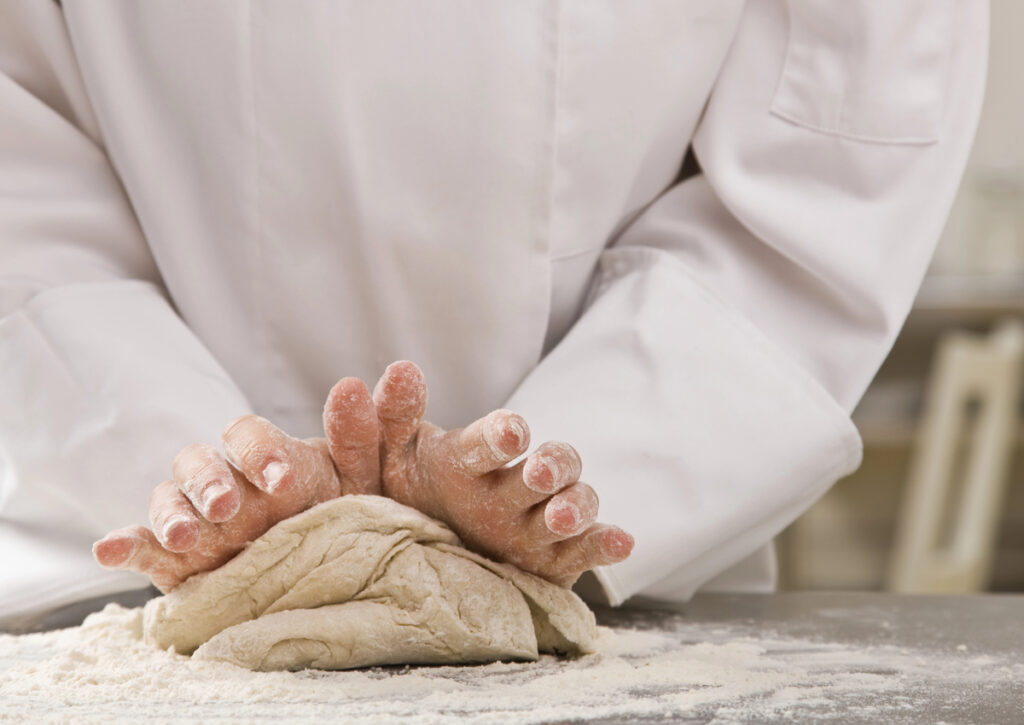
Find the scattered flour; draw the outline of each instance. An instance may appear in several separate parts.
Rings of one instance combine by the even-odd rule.
[[[854,648],[833,643],[740,636],[726,628],[702,631],[685,624],[666,632],[600,629],[599,653],[568,661],[544,655],[539,662],[497,663],[482,666],[396,667],[348,671],[254,672],[223,663],[199,661],[146,645],[142,639],[142,611],[111,604],[76,628],[23,636],[0,635],[0,720],[27,722],[217,722],[313,721],[328,717],[354,723],[387,721],[480,723],[683,718],[732,722],[768,719],[890,721],[912,716],[920,700],[921,682],[1022,681],[1024,665],[962,654],[938,663],[920,651],[886,647]],[[700,642],[702,634],[719,642]]]

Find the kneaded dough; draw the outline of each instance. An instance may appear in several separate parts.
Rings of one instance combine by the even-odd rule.
[[[191,577],[167,595],[148,601],[144,613],[144,635],[148,643],[202,659],[223,661],[254,670],[338,669],[389,664],[475,663],[505,659],[536,660],[541,652],[576,655],[593,651],[598,636],[593,614],[574,593],[506,564],[496,563],[462,548],[456,535],[442,524],[386,497],[354,495],[333,499],[276,525],[221,568]]]

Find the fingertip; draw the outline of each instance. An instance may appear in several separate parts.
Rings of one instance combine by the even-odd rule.
[[[328,395],[328,402],[345,399],[355,396],[369,395],[369,391],[364,381],[359,378],[351,376],[347,376],[340,379],[331,389]]]
[[[138,538],[121,535],[110,534],[94,543],[92,549],[95,560],[103,567],[113,569],[122,568],[127,564],[138,549],[142,542]]]
[[[123,539],[101,539],[92,546],[92,556],[101,566],[111,569],[121,568],[134,552],[135,548]]]
[[[372,410],[373,402],[369,389],[363,381],[354,377],[346,377],[338,381],[329,392],[324,408],[325,429],[328,422],[332,422],[340,416],[347,416],[354,412],[366,409]]]
[[[451,442],[451,463],[463,474],[475,477],[487,474],[504,467],[526,451],[529,444],[529,430],[524,419],[511,411],[499,409],[475,421],[465,428],[458,431],[453,431],[449,438]],[[517,471],[517,475],[521,477],[521,471]]]
[[[332,389],[325,404],[323,415],[324,429],[332,454],[354,449],[363,449],[369,447],[376,447],[378,442],[378,431],[377,410],[369,390],[364,382],[357,378],[350,377],[341,379]]]
[[[387,366],[385,370],[385,376],[389,376],[398,379],[404,379],[413,380],[417,379],[422,380],[423,376],[422,370],[413,362],[409,360],[398,360]]]
[[[253,414],[235,420],[225,429],[222,439],[225,459],[259,490],[271,494],[280,493],[291,488],[295,478],[290,467],[285,461],[290,458],[296,445],[301,444],[265,418]]]
[[[624,530],[616,526],[611,526],[602,533],[600,544],[601,551],[607,559],[609,564],[623,561],[631,554],[635,544],[635,540],[633,536]]]
[[[425,409],[427,388],[423,374],[419,367],[410,361],[404,360],[395,362],[388,366],[375,388],[372,398],[381,417],[388,418],[403,419],[417,417]]]
[[[512,457],[520,455],[527,450],[530,440],[530,432],[529,427],[523,417],[510,411],[501,409],[493,412],[484,431],[484,439],[496,452]]]

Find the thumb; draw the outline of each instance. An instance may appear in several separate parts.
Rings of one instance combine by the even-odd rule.
[[[359,378],[347,377],[339,381],[331,390],[326,401],[323,414],[324,429],[332,459],[341,477],[343,494],[380,494],[380,447],[377,412],[367,386]]]
[[[422,372],[414,363],[407,361],[399,361],[388,366],[375,388],[372,399],[376,406],[385,459],[394,458],[403,454],[420,426],[426,409],[427,395],[426,383]]]

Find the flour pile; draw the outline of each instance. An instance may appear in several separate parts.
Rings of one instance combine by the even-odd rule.
[[[597,652],[571,661],[543,655],[538,662],[498,663],[469,667],[409,667],[343,671],[255,672],[222,662],[201,661],[150,646],[142,638],[142,610],[109,605],[104,611],[91,615],[81,627],[18,637],[0,634],[0,719],[23,722],[238,722],[312,722],[327,717],[357,723],[405,721],[412,723],[528,723],[581,719],[691,718],[729,722],[772,719],[835,719],[845,722],[914,721],[915,708],[936,689],[963,690],[976,684],[980,698],[992,683],[1024,681],[1024,666],[963,652],[941,661],[919,651],[885,647],[860,648],[802,640],[751,638],[727,627],[710,630],[681,622],[671,633],[601,629]]]

